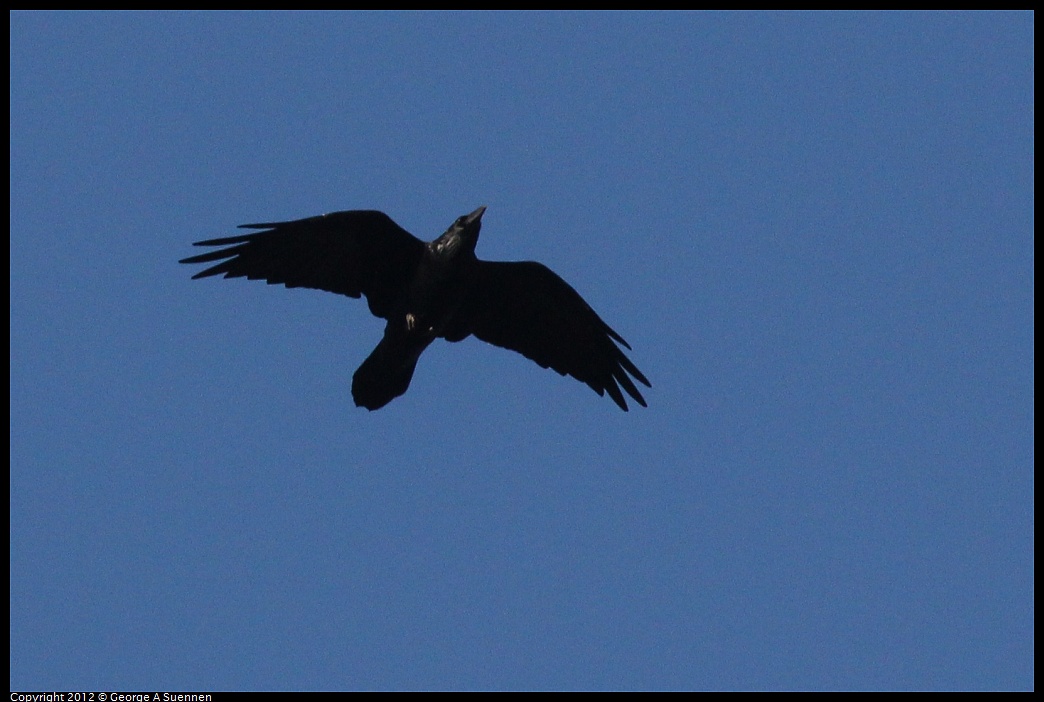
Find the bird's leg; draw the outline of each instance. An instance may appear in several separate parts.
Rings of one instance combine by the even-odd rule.
[[[417,326],[417,317],[412,313],[406,313],[405,318],[407,331],[413,331]],[[434,332],[434,326],[428,326],[425,331],[429,334]]]

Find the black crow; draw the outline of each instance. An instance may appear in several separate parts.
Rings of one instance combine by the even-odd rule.
[[[606,324],[571,286],[548,268],[536,262],[490,262],[477,259],[475,253],[485,206],[458,218],[443,235],[426,244],[413,236],[380,211],[352,210],[286,222],[246,224],[239,227],[265,231],[198,242],[194,245],[225,247],[181,260],[184,264],[218,263],[194,275],[193,279],[217,275],[265,280],[270,284],[319,289],[357,298],[365,294],[371,313],[387,321],[383,338],[353,376],[352,393],[356,405],[375,411],[406,392],[422,351],[438,337],[455,343],[472,334],[483,341],[521,353],[541,366],[578,379],[601,395],[607,392],[621,409],[628,410],[621,388],[643,407],[647,404],[630,376],[650,388],[651,384],[616,344],[631,348],[619,334]]]

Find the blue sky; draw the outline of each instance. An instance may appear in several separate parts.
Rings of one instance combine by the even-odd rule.
[[[1032,14],[85,14],[11,14],[11,689],[1031,689],[1033,685],[1034,32]],[[624,413],[583,385],[473,339],[429,348],[407,394],[376,413],[353,406],[350,377],[383,333],[360,300],[239,280],[190,281],[191,241],[233,234],[239,223],[289,219],[344,209],[381,209],[424,240],[480,205],[489,205],[477,253],[488,260],[541,260],[569,281],[634,348],[632,358],[652,382],[647,408]]]

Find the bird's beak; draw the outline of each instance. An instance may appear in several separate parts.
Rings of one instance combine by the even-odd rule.
[[[474,223],[480,220],[483,214],[487,208],[484,206],[480,206],[480,207],[468,215],[466,221],[469,225]]]

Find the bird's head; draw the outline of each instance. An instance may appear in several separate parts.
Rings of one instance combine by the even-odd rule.
[[[473,256],[481,228],[481,218],[487,206],[482,206],[471,213],[458,217],[445,233],[429,245],[432,254],[438,258],[446,261],[463,256]]]

